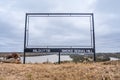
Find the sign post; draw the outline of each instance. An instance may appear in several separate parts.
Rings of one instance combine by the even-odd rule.
[[[59,53],[59,58],[58,62],[60,65],[60,50]]]

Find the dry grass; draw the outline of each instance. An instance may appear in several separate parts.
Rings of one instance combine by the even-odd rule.
[[[26,65],[22,64],[12,64],[0,63],[0,80],[120,80],[120,61],[113,61],[111,62],[107,62],[91,63],[76,63],[78,64],[72,63],[58,64],[24,64]]]

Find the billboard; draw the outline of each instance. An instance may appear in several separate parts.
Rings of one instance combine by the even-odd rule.
[[[26,13],[25,23],[25,27],[24,44],[24,53],[26,52],[50,53],[56,52],[67,53],[95,53],[95,42],[94,25],[94,18],[93,13]]]

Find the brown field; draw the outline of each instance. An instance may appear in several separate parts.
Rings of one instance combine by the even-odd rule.
[[[89,63],[63,63],[59,65],[60,64],[36,64],[38,63],[34,64],[17,64],[7,63],[9,64],[5,63],[0,63],[0,80],[120,80],[120,61],[109,61],[107,62],[101,62],[91,63],[93,62]]]

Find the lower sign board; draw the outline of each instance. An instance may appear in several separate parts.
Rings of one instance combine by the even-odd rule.
[[[92,48],[26,48],[25,51],[26,52],[41,53],[48,53],[55,52],[68,53],[93,53],[94,51],[94,49]]]

